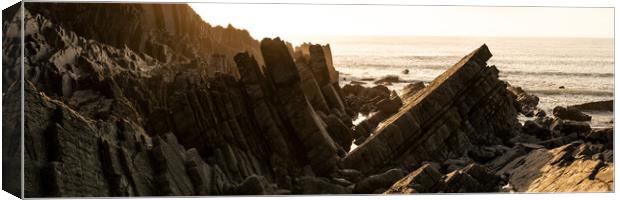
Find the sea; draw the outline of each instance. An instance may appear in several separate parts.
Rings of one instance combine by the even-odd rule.
[[[407,82],[421,81],[428,83],[469,53],[484,44],[488,46],[493,56],[486,64],[496,66],[500,72],[500,79],[508,82],[512,85],[522,87],[526,92],[536,95],[540,98],[539,107],[550,113],[555,106],[566,106],[595,101],[614,99],[614,45],[613,38],[521,38],[499,37],[430,37],[408,36],[333,36],[329,37],[308,37],[293,39],[294,43],[306,41],[323,44],[330,43],[334,66],[340,72],[341,84],[347,84],[351,81],[361,81],[366,78],[378,78],[388,75],[396,75]],[[585,112],[593,116],[592,127],[610,127],[613,123],[613,112]],[[387,87],[398,92],[408,83],[398,83]],[[373,86],[372,81],[367,81],[366,86]],[[409,74],[402,74],[403,70],[409,70]],[[521,115],[520,120],[528,119]]]

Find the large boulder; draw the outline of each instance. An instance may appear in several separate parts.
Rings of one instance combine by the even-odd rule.
[[[604,144],[609,148],[613,147],[613,142],[614,132],[613,128],[596,128],[598,129],[594,129],[590,132],[591,133],[586,135],[586,140],[591,141],[597,143]]]
[[[585,135],[591,132],[591,128],[589,124],[590,123],[577,121],[567,120],[562,120],[556,119],[552,124],[550,128],[554,133],[554,135],[558,136],[571,134],[572,133],[576,133],[581,135]]]
[[[471,164],[464,168],[450,173],[445,176],[442,183],[438,186],[437,190],[443,192],[449,193],[476,192],[495,192],[499,191],[502,185],[502,181],[500,177],[494,174],[490,173],[486,167],[475,164]]]
[[[412,172],[392,185],[385,193],[386,194],[400,193],[403,194],[418,193],[422,193],[433,192],[437,183],[441,181],[443,175],[434,167],[430,164],[426,164],[418,169]]]
[[[583,113],[577,109],[575,108],[567,108],[559,106],[558,106],[553,109],[553,115],[558,118],[562,119],[578,121],[590,121],[592,117],[588,115]]]
[[[446,193],[479,192],[498,192],[502,184],[502,179],[498,176],[491,173],[486,167],[475,164],[471,164],[461,169],[459,169],[445,175],[442,174],[436,169],[432,165],[426,164],[411,173],[404,178],[400,180],[390,187],[386,194],[401,193],[405,194],[416,193],[431,193],[442,192]]]
[[[374,191],[382,191],[379,193],[382,193],[390,187],[394,183],[402,178],[406,175],[405,171],[401,169],[391,169],[383,173],[372,175],[358,182],[355,186],[353,192],[357,194],[371,194],[376,192]]]
[[[543,126],[536,122],[535,121],[527,120],[521,128],[521,130],[523,133],[535,136],[540,139],[543,140],[549,139],[551,137],[551,133],[549,129],[544,128]]]
[[[387,114],[391,114],[395,113],[400,109],[403,104],[402,100],[398,96],[394,95],[387,99],[383,99],[376,103],[376,106],[380,112],[383,112]]]
[[[344,187],[338,184],[330,182],[327,178],[304,176],[297,179],[294,188],[292,192],[295,194],[350,194],[351,192]]]
[[[510,85],[509,84],[507,88],[509,95],[510,95],[515,99],[516,106],[519,111],[523,114],[528,117],[532,117],[538,109],[537,106],[539,102],[539,98],[537,96],[529,94],[526,92],[520,87],[515,87]]]
[[[250,175],[252,176],[249,176],[235,188],[235,194],[242,195],[266,195],[275,193],[275,189],[265,178],[265,177],[254,175]]]

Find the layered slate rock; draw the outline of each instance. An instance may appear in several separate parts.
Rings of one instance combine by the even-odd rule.
[[[475,164],[471,164],[461,169],[456,170],[445,175],[441,174],[436,168],[429,164],[425,164],[394,184],[385,192],[386,194],[399,193],[407,194],[414,193],[430,193],[445,192],[449,193],[476,192],[497,192],[501,183],[501,179],[498,175],[493,174],[485,167]]]
[[[504,143],[513,136],[518,124],[516,117],[517,113],[513,101],[507,93],[506,84],[498,79],[498,70],[493,66],[487,66],[486,61],[492,56],[487,46],[483,45],[468,55],[433,81],[430,85],[418,93],[396,114],[385,121],[372,135],[368,140],[359,147],[348,154],[343,160],[343,167],[357,169],[365,173],[373,173],[397,166],[411,170],[418,168],[423,161],[441,161],[451,158],[456,158],[480,151],[481,147]]]
[[[593,144],[588,142],[576,141],[569,144],[553,149],[536,149],[525,155],[518,157],[496,173],[499,175],[505,175],[509,177],[509,184],[514,191],[521,192],[546,192],[550,191],[561,192],[596,192],[613,191],[613,187],[614,183],[613,176],[614,167],[613,162],[613,150],[605,148],[602,144]]]
[[[301,74],[304,79],[315,79],[305,81],[304,85],[314,84],[314,81],[318,87],[319,91],[316,91],[316,88],[303,88],[310,91],[305,93],[320,93],[320,95],[316,95],[319,99],[310,101],[318,105],[320,109],[322,107],[321,103],[324,102],[328,105],[329,109],[336,109],[340,112],[345,113],[345,106],[340,93],[340,88],[338,82],[338,73],[333,66],[330,47],[329,45],[310,44],[305,43],[295,49],[294,57]],[[320,96],[324,97],[320,100]]]
[[[290,53],[283,41],[278,38],[271,40],[267,38],[261,41],[261,48],[266,65],[266,69],[267,77],[272,80],[275,88],[275,95],[282,106],[280,110],[287,118],[285,122],[293,131],[296,136],[303,143],[307,157],[314,171],[319,174],[326,175],[334,171],[337,163],[340,158],[337,154],[337,150],[336,145],[322,125],[321,120],[305,96],[300,86],[301,82],[299,73]]]

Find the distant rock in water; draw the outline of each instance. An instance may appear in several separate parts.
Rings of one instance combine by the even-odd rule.
[[[399,76],[395,75],[388,75],[379,79],[374,82],[376,84],[389,84],[396,83],[400,82],[400,80]]]
[[[614,110],[613,105],[614,105],[614,101],[612,100],[608,100],[606,101],[602,101],[592,102],[576,105],[568,106],[569,109],[573,108],[576,109],[584,111],[612,111]]]

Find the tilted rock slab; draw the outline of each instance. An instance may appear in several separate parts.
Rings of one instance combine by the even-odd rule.
[[[440,161],[450,158],[455,158],[465,155],[469,152],[477,152],[481,146],[497,144],[502,144],[512,136],[518,124],[516,117],[517,113],[512,99],[507,95],[506,84],[498,79],[498,71],[494,66],[488,67],[485,62],[492,56],[487,46],[483,45],[468,55],[433,81],[430,85],[410,99],[400,111],[381,124],[369,139],[360,146],[348,154],[343,160],[343,167],[357,169],[367,174],[377,173],[395,167],[413,170],[419,167],[423,161]]]
[[[301,79],[299,73],[290,53],[284,42],[277,38],[273,39],[266,38],[261,41],[261,49],[266,65],[266,70],[267,76],[273,83],[275,87],[275,95],[279,100],[281,107],[280,111],[287,117],[286,121],[296,135],[302,142],[305,148],[306,155],[315,173],[322,175],[326,175],[334,171],[337,163],[340,159],[338,155],[335,142],[331,139],[324,126],[321,125],[321,120],[304,94],[301,88]]]

